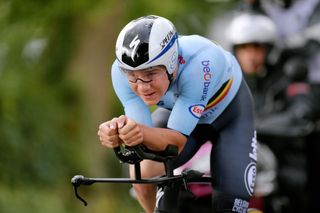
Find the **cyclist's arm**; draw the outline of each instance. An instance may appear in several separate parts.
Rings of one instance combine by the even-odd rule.
[[[189,62],[188,67],[185,67],[179,78],[179,88],[180,94],[176,101],[171,113],[167,124],[168,128],[174,129],[186,135],[190,135],[193,130],[198,123],[202,115],[209,100],[216,93],[217,93],[222,84],[228,77],[228,71],[229,65],[226,57],[224,53],[220,48],[216,47],[217,48],[206,48],[193,57]]]
[[[145,144],[148,148],[153,150],[156,151],[160,151],[165,149],[166,148],[168,144],[175,145],[178,147],[179,152],[182,150],[188,138],[181,133],[175,130],[164,128],[156,128],[150,127],[143,125],[139,125],[142,130],[143,134],[143,144]]]
[[[119,136],[126,145],[130,146],[134,146],[142,143],[150,149],[156,151],[164,151],[168,144],[176,145],[179,151],[181,151],[187,139],[184,135],[175,130],[164,128],[160,128],[150,127],[146,125],[140,124],[124,115],[121,115],[118,119],[114,120],[117,124],[114,125],[118,127]]]
[[[127,79],[123,73],[121,72],[119,67],[116,61],[115,61],[112,66],[112,81],[114,90],[116,93],[124,108],[125,114],[125,115],[139,123],[144,124],[150,126],[152,126],[152,121],[149,107],[132,91],[130,87]]]

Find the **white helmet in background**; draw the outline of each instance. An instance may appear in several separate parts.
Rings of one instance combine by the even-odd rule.
[[[276,27],[272,20],[268,17],[264,15],[256,14],[247,13],[236,16],[232,21],[230,25],[226,32],[226,36],[229,42],[232,46],[249,43],[258,43],[273,44],[276,39]]]
[[[124,27],[117,38],[116,47],[116,56],[120,67],[127,70],[136,70],[145,69],[153,66],[162,65],[166,67],[168,73],[172,74],[178,65],[178,44],[177,40],[178,36],[174,25],[168,20],[162,17],[151,15],[147,16],[141,17],[130,22]]]

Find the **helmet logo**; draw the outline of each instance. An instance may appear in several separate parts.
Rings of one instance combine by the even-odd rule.
[[[169,31],[168,33],[160,44],[161,48],[163,49],[166,45],[167,44],[168,44],[170,40],[173,36],[175,32],[173,31]]]
[[[138,45],[139,45],[140,41],[140,39],[138,39],[138,35],[136,35],[129,45],[130,48],[133,49],[131,53],[131,57],[132,61],[134,61],[134,57],[136,53]]]

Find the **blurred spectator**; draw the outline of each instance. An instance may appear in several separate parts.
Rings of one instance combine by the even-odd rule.
[[[276,81],[279,81],[279,73],[274,70],[268,62],[268,56],[276,40],[276,29],[274,23],[266,16],[260,14],[244,13],[234,17],[226,31],[226,37],[230,46],[230,48],[234,53],[239,62],[248,84],[252,91],[256,109],[256,113],[261,114],[266,105],[266,95],[272,86],[273,87]]]
[[[319,129],[320,107],[320,26],[320,0],[254,0],[250,2],[243,0],[244,8],[249,8],[258,11],[262,11],[270,17],[276,25],[279,38],[278,45],[282,51],[278,63],[282,65],[289,78],[293,83],[287,88],[288,106],[286,111],[279,116],[277,120],[283,122],[282,124],[293,128],[296,134],[305,135],[304,139],[306,151],[308,174],[308,197],[307,212],[314,212],[318,211],[317,202],[316,198],[320,189],[319,176],[317,170],[318,167],[315,162],[320,162],[320,147],[319,143],[320,133]],[[279,127],[274,121],[268,125]]]
[[[243,0],[243,4],[242,8],[246,8],[252,10],[265,13],[272,19],[276,26],[277,32],[279,36],[279,40],[278,44],[284,49],[293,49],[302,48],[306,53],[302,54],[307,57],[309,73],[309,81],[312,83],[320,83],[320,73],[319,69],[320,65],[320,51],[319,47],[320,35],[320,28],[319,24],[320,16],[320,0],[265,0],[261,1],[255,0]],[[304,48],[311,44],[312,41],[312,45],[316,45],[314,42],[318,43],[318,47],[313,46],[311,49]]]
[[[277,148],[271,147],[279,159],[280,175],[282,179],[283,188],[289,191],[283,193],[295,193],[291,207],[285,211],[279,207],[277,212],[317,212],[316,202],[317,194],[320,189],[319,177],[316,162],[320,162],[319,124],[320,112],[320,6],[320,0],[243,0],[230,12],[219,17],[216,16],[209,32],[209,36],[220,43],[224,47],[236,52],[236,45],[229,43],[229,33],[224,31],[225,26],[232,23],[242,12],[255,13],[268,16],[274,23],[277,36],[274,41],[273,45],[255,45],[251,45],[252,52],[250,58],[249,54],[244,57],[252,59],[251,69],[256,68],[256,73],[248,75],[249,66],[243,63],[242,68],[254,96],[258,116],[257,125],[258,133],[273,134],[272,142]],[[284,197],[278,200],[281,205],[289,201]],[[303,208],[308,197],[307,210]],[[306,182],[306,167],[308,171],[308,181]],[[250,26],[244,32],[252,32]],[[241,65],[241,58],[235,53]],[[263,55],[265,55],[265,61],[262,63]],[[305,183],[309,186],[306,191]],[[254,20],[251,25],[254,26]]]
[[[268,56],[276,40],[276,28],[272,20],[265,15],[247,12],[236,16],[232,19],[226,31],[226,37],[231,49],[238,60],[242,69],[245,78],[252,92],[255,105],[256,114],[264,114],[266,113],[264,109],[267,101],[267,95],[279,79],[279,73],[274,71],[268,62]],[[265,211],[269,211],[269,207],[267,207],[266,200],[268,196],[275,192],[276,184],[276,159],[272,152],[268,147],[268,146],[259,142],[258,169],[258,174],[256,182],[255,193],[251,201],[250,205],[255,208]]]

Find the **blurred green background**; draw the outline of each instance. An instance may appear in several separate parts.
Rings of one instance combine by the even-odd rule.
[[[97,184],[90,187],[80,187],[80,192],[90,204],[85,208],[74,196],[70,180],[76,173],[92,177],[116,177],[125,176],[126,166],[119,164],[112,151],[103,148],[99,143],[96,133],[100,123],[122,113],[122,109],[112,89],[110,79],[110,67],[114,59],[114,47],[117,34],[128,21],[143,15],[152,14],[164,16],[172,20],[181,34],[206,34],[208,24],[214,16],[228,9],[236,1],[220,0],[164,0],[160,1],[140,0],[68,0],[0,0],[0,213],[30,212],[34,213],[113,212],[119,213],[142,212],[141,208],[128,194],[131,185]]]

